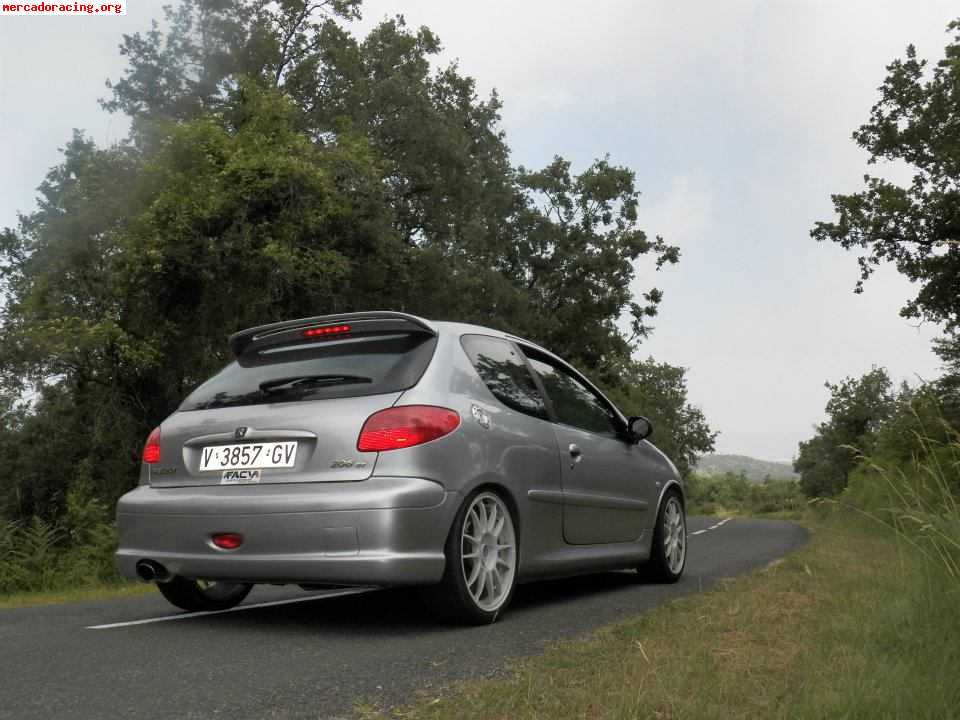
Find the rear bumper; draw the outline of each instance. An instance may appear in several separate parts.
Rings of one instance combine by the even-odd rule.
[[[146,558],[161,563],[173,574],[194,578],[255,582],[372,585],[430,584],[440,581],[444,568],[444,543],[458,505],[457,494],[447,492],[437,483],[419,478],[371,478],[362,482],[277,485],[217,486],[189,488],[156,488],[142,486],[122,497],[118,505],[119,549],[117,553],[118,568],[127,577],[136,578],[135,563]],[[222,532],[237,532],[244,536],[243,546],[227,552],[212,545],[210,535]]]

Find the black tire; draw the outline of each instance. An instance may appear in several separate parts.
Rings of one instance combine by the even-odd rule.
[[[639,574],[645,579],[656,582],[665,583],[677,583],[682,576],[685,566],[687,551],[686,518],[683,499],[679,491],[671,489],[665,493],[659,509],[653,535],[650,558],[638,567]],[[665,521],[669,508],[679,512],[681,526],[679,539],[682,544],[682,551],[678,568],[676,561],[668,557],[667,529]]]
[[[253,587],[252,584],[219,582],[205,583],[176,576],[169,581],[157,584],[159,591],[170,603],[184,610],[192,612],[224,610],[234,607],[244,600]]]
[[[483,625],[494,623],[511,602],[516,586],[517,571],[519,563],[519,535],[516,531],[516,524],[510,504],[497,492],[487,489],[480,489],[471,494],[464,502],[458,511],[445,544],[446,565],[443,577],[439,585],[426,589],[426,594],[429,605],[433,610],[447,619],[460,624]],[[498,601],[494,609],[486,609],[478,604],[468,586],[463,554],[464,536],[464,525],[469,522],[468,515],[478,499],[495,498],[499,503],[498,507],[507,513],[513,546],[512,556],[513,570],[504,596]],[[501,594],[504,588],[501,584]]]

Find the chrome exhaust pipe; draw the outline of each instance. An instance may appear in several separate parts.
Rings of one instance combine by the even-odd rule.
[[[139,578],[145,582],[168,582],[172,577],[169,571],[161,564],[151,560],[139,560],[136,565],[136,573]]]

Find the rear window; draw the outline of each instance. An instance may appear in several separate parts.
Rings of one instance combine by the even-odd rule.
[[[436,338],[423,334],[396,333],[389,335],[361,337],[339,340],[326,340],[306,348],[302,345],[274,348],[261,354],[253,366],[234,361],[193,391],[182,403],[180,410],[185,411],[258,404],[364,396],[402,391],[416,385],[429,363],[436,345]]]

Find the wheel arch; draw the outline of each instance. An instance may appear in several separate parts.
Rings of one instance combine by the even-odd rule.
[[[679,496],[685,513],[686,511],[686,500],[685,491],[683,485],[679,479],[673,478],[667,482],[661,490],[657,502],[656,511],[653,516],[655,524],[664,500],[668,492],[671,488],[675,489]]]
[[[487,490],[494,492],[504,499],[512,515],[518,553],[518,558],[523,546],[523,522],[516,497],[507,484],[497,479],[488,478],[478,482],[462,493],[462,499],[450,521],[447,536],[452,532],[461,508],[478,493]]]

